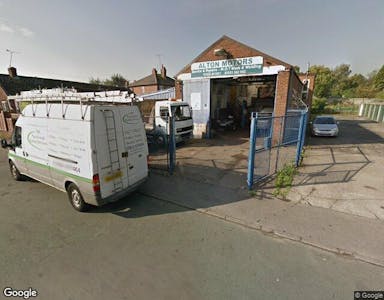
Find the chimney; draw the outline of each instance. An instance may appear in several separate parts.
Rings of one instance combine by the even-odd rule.
[[[166,76],[166,67],[165,69],[164,65],[162,65],[161,70],[161,75],[165,80]]]
[[[8,73],[11,78],[17,77],[17,71],[15,67],[9,67],[8,69]]]
[[[156,68],[153,68],[152,71],[152,75],[156,76],[157,75],[157,71]]]

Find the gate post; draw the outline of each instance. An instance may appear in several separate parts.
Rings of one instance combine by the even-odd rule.
[[[257,126],[257,121],[258,117],[257,113],[253,112],[251,114],[251,118],[250,139],[250,146],[248,160],[248,164],[247,181],[248,189],[251,190],[253,186],[254,180],[254,170],[255,154],[256,146]]]
[[[172,116],[168,118],[169,122],[169,146],[168,144],[169,150],[169,164],[168,166],[169,172],[172,176],[174,170],[176,158],[176,149],[175,130],[175,120],[173,116]]]
[[[302,150],[304,143],[305,134],[306,122],[306,112],[301,112],[300,119],[300,125],[298,133],[297,149],[296,154],[296,159],[295,163],[296,167],[298,167],[300,162],[300,158]]]

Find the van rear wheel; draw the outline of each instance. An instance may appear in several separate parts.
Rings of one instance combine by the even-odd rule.
[[[72,183],[68,186],[67,190],[68,196],[70,201],[72,205],[77,211],[82,212],[83,212],[89,209],[89,207],[87,203],[84,200],[77,186],[73,183]]]
[[[22,180],[22,176],[15,165],[12,161],[9,162],[10,170],[11,174],[13,178],[17,181],[21,181]]]

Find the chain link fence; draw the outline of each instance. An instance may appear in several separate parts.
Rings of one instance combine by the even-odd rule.
[[[271,115],[252,113],[251,117],[250,146],[248,160],[248,169],[247,180],[248,188],[252,190],[253,184],[275,173],[283,168],[287,165],[294,164],[297,166],[300,162],[304,142],[308,115],[307,111],[292,111],[283,116],[276,117]]]
[[[143,115],[143,119],[146,127],[146,131],[149,153],[148,161],[148,165],[150,169],[156,169],[166,171],[172,174],[174,170],[176,161],[176,150],[175,127],[175,122],[174,117],[170,116],[160,117],[153,117],[150,115]],[[161,118],[162,126],[155,126],[155,124],[159,124],[161,122],[156,122],[155,118]]]

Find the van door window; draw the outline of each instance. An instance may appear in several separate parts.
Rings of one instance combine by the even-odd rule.
[[[169,116],[169,112],[168,107],[160,107],[160,116],[163,120],[167,121]]]
[[[22,143],[22,128],[18,126],[16,126],[12,137],[12,144],[16,146],[14,147],[21,147]]]

